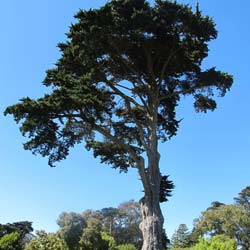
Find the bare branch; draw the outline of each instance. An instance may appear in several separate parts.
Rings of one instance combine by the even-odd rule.
[[[118,84],[114,83],[111,81],[106,80],[105,82],[115,93],[116,94],[123,98],[126,101],[128,101],[132,103],[136,106],[143,108],[145,107],[141,106],[137,101],[136,103],[136,100],[129,96],[124,93],[114,86]]]
[[[132,91],[132,89],[117,83],[116,84],[117,86],[123,88],[127,90]]]

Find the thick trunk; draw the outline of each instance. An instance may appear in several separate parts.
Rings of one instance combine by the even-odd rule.
[[[157,204],[149,204],[152,202],[148,202],[147,199],[142,199],[141,202],[142,217],[142,221],[140,225],[140,229],[142,230],[143,238],[143,243],[142,250],[161,250],[162,248],[162,236],[163,218],[160,207],[159,203]]]
[[[160,190],[160,185],[161,177],[159,169],[159,160],[160,156],[157,152],[156,153],[150,154],[148,167],[145,171],[140,173],[143,183],[145,196],[140,201],[141,206],[142,220],[140,227],[143,237],[143,243],[142,250],[162,250],[162,239],[163,225],[164,219],[160,207],[160,202],[159,198]]]

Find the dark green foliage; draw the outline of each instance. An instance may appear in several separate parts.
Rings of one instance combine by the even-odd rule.
[[[168,179],[169,177],[169,175],[163,175],[165,176],[161,176],[160,193],[160,202],[164,202],[168,201],[168,198],[171,197],[172,190],[173,190],[175,186],[174,186],[173,182]]]
[[[18,232],[19,233],[21,238],[24,238],[25,236],[33,231],[32,224],[32,222],[24,221],[20,221],[22,222],[17,222],[4,224],[0,224],[0,237],[5,236],[3,235],[9,234],[14,232]]]
[[[192,95],[194,99],[194,106],[197,112],[203,112],[216,109],[216,103],[213,97],[217,91],[221,97],[229,90],[232,84],[232,76],[212,68],[204,71],[200,68],[202,61],[208,54],[208,42],[217,37],[217,33],[214,22],[207,16],[202,16],[198,8],[194,14],[190,6],[177,3],[173,1],[157,1],[153,7],[143,0],[112,0],[100,9],[79,11],[76,15],[77,22],[70,27],[67,41],[58,45],[62,55],[54,69],[48,70],[43,84],[52,87],[53,91],[40,99],[22,98],[21,102],[6,109],[5,114],[12,114],[17,122],[22,122],[20,129],[23,135],[28,136],[29,141],[24,144],[24,148],[30,150],[34,153],[49,157],[49,162],[51,166],[56,162],[66,158],[69,152],[69,148],[85,140],[88,149],[93,149],[95,156],[100,156],[102,162],[110,164],[124,172],[130,167],[136,167],[135,162],[140,155],[147,150],[146,146],[151,142],[148,127],[152,114],[149,108],[155,99],[158,111],[157,126],[157,138],[165,141],[176,135],[179,123],[176,117],[175,109],[182,95]],[[103,135],[105,139],[101,140],[97,134]]]
[[[250,214],[250,186],[248,186],[242,190],[238,195],[238,197],[234,198],[236,205],[241,206],[249,211]]]
[[[169,249],[170,245],[170,241],[168,237],[167,236],[165,229],[163,229],[162,236],[162,246],[164,250],[165,250]]]
[[[77,250],[79,249],[79,245],[80,237],[82,236],[84,228],[88,225],[87,224],[83,217],[79,214],[73,212],[69,213],[63,212],[59,217],[57,221],[57,223],[60,227],[59,233],[61,236],[65,241],[67,245],[70,250]]]

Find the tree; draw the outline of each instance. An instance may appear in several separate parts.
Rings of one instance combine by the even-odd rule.
[[[23,248],[23,247],[21,243],[21,238],[19,233],[17,232],[13,232],[13,233],[3,235],[5,236],[0,237],[0,250],[22,250]]]
[[[137,169],[144,188],[144,196],[140,201],[143,216],[141,226],[143,237],[143,250],[159,250],[162,246],[162,238],[163,216],[160,208],[162,175],[160,171],[160,153],[158,149],[158,141],[166,142],[176,135],[180,122],[176,116],[176,109],[182,96],[192,96],[194,100],[194,107],[197,112],[205,112],[216,109],[215,95],[224,96],[231,87],[233,80],[231,75],[212,68],[203,71],[201,64],[208,54],[208,42],[216,38],[217,34],[213,20],[207,16],[203,16],[197,5],[195,12],[190,6],[167,0],[156,0],[153,6],[144,0],[112,0],[99,9],[81,10],[76,14],[77,22],[71,25],[67,41],[58,45],[62,54],[54,69],[48,70],[43,85],[50,87],[50,93],[38,99],[24,98],[18,104],[8,107],[5,111],[5,115],[10,114],[14,116],[16,122],[22,122],[20,131],[30,139],[23,145],[25,149],[49,158],[49,165],[54,166],[54,163],[66,159],[70,148],[79,143],[85,142],[86,148],[93,151],[94,157],[100,157],[102,163],[110,164],[121,171],[126,172],[130,167]]]
[[[95,218],[90,218],[87,223],[88,224],[87,228],[84,229],[83,234],[81,237],[80,242],[80,249],[83,250],[109,250],[110,241],[107,241],[104,234],[104,240],[102,237],[102,231],[101,233],[102,226],[101,221]]]
[[[110,235],[109,235],[105,232],[101,232],[101,236],[102,240],[105,240],[103,241],[107,242],[108,248],[108,250],[117,250],[116,245],[115,239]]]
[[[19,222],[10,223],[4,224],[0,224],[0,238],[2,241],[3,239],[5,243],[3,244],[10,244],[11,246],[11,243],[7,243],[13,241],[15,244],[16,249],[22,249],[26,243],[28,243],[31,239],[32,237],[31,232],[33,231],[32,224],[31,222],[25,221],[21,221]],[[17,236],[18,234],[18,238]]]
[[[250,186],[248,186],[242,190],[238,195],[239,196],[234,198],[236,205],[243,207],[249,214],[250,216]]]
[[[237,243],[241,248],[242,250],[246,250],[250,248],[249,227],[250,226],[249,217],[242,208],[238,207],[234,205],[222,205],[214,209],[210,209],[210,208],[203,212],[199,219],[196,219],[195,222],[194,229],[192,233],[197,237],[207,235],[213,236],[220,235],[224,235],[232,239],[235,239]]]
[[[108,235],[112,235],[114,236],[117,226],[117,218],[119,213],[117,208],[110,207],[108,208],[104,208],[99,211],[100,215],[101,215],[102,225],[102,229],[107,232],[110,234]]]
[[[61,238],[59,234],[55,233],[47,233],[44,231],[38,231],[36,232],[37,236],[36,238],[29,242],[25,248],[25,250],[64,250],[68,250],[66,242]]]
[[[142,234],[140,230],[139,226],[142,220],[142,218],[140,210],[140,205],[139,203],[132,200],[130,201],[124,202],[118,206],[118,221],[117,234],[115,238],[118,244],[122,245],[123,244],[130,244],[128,243],[135,245],[138,249],[141,248],[142,244]]]
[[[60,227],[59,233],[65,241],[67,245],[70,250],[77,250],[79,249],[79,245],[80,237],[82,236],[84,228],[87,226],[86,222],[83,217],[79,214],[73,212],[69,213],[63,212],[59,217],[57,221],[57,223]]]
[[[187,224],[180,224],[178,228],[173,235],[171,241],[171,246],[174,248],[185,248],[190,246],[190,234],[186,225]]]

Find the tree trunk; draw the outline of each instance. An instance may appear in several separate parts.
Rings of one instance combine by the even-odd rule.
[[[148,164],[149,164],[147,169],[143,168],[145,170],[140,172],[140,176],[141,176],[144,188],[145,195],[140,202],[141,206],[142,220],[140,227],[143,237],[143,243],[142,250],[162,250],[162,239],[163,225],[164,219],[161,211],[160,204],[160,187],[161,177],[159,169],[159,160],[160,156],[157,152],[149,155],[151,156],[148,159]]]
[[[164,220],[162,215],[159,203],[157,204],[151,204],[153,203],[147,201],[144,197],[141,201],[142,221],[140,225],[140,228],[142,232],[143,236],[143,243],[142,250],[161,250],[162,248],[162,232],[163,224]]]

